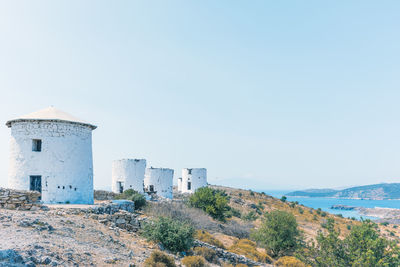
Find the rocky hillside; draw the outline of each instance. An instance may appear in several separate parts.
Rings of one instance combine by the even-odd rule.
[[[383,184],[378,184],[361,186],[353,187],[341,190],[325,189],[312,189],[301,191],[297,191],[291,192],[286,195],[290,196],[313,197],[332,197],[339,198],[362,199],[372,199],[376,200],[391,199],[400,199],[400,183],[381,183]]]
[[[138,212],[122,200],[112,204],[110,200],[96,201],[97,206],[65,205],[34,206],[30,210],[0,209],[0,266],[139,266],[143,266],[144,261],[156,250],[164,250],[175,262],[177,266],[182,266],[183,255],[169,253],[157,244],[148,241],[139,234],[143,222],[161,215],[167,215],[182,221],[191,221],[197,231],[195,247],[208,248],[216,253],[214,260],[209,262],[209,266],[232,266],[245,263],[237,266],[273,266],[277,261],[269,256],[264,249],[257,247],[254,242],[247,240],[251,231],[260,226],[264,213],[274,210],[283,210],[291,213],[295,216],[301,230],[308,241],[313,240],[318,231],[327,231],[323,226],[329,217],[335,220],[335,228],[339,229],[342,236],[346,235],[351,227],[361,223],[358,221],[340,217],[291,202],[285,202],[267,195],[245,190],[216,186],[216,189],[224,190],[229,199],[229,204],[233,209],[232,217],[225,222],[216,221],[200,210],[188,207],[184,202],[187,196],[177,194],[173,201],[154,201],[147,204],[145,209]],[[400,233],[397,227],[388,223],[379,225],[381,235],[391,239],[399,240]],[[20,195],[14,200],[20,203]],[[234,265],[228,263],[233,261]]]

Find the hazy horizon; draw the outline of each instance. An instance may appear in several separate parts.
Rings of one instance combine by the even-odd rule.
[[[203,167],[208,169],[209,183],[236,187],[285,190],[342,187],[400,181],[400,108],[399,53],[400,1],[336,1],[332,2],[310,1],[187,1],[25,1],[0,1],[0,91],[3,102],[0,106],[0,147],[0,186],[7,186],[7,181],[10,129],[3,124],[9,119],[45,108],[51,105],[98,126],[93,132],[94,188],[109,188],[111,183],[111,161],[123,158],[145,158],[149,166],[174,168],[176,181],[184,167]]]

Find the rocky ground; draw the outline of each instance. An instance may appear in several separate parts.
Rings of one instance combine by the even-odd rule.
[[[52,266],[122,266],[139,266],[150,254],[154,247],[135,233],[129,233],[124,230],[104,225],[89,215],[71,215],[57,209],[30,211],[21,211],[0,209],[0,266],[39,266],[43,265]]]

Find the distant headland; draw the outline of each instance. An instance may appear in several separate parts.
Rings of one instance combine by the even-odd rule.
[[[377,184],[361,186],[352,187],[341,190],[329,189],[311,189],[300,191],[296,191],[286,194],[287,196],[308,197],[322,197],[337,198],[358,199],[379,200],[400,199],[400,183],[380,183],[382,184]]]

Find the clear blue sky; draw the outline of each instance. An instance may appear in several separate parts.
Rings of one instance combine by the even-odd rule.
[[[400,1],[222,1],[164,1],[6,1],[0,0],[0,121],[5,123],[8,119],[52,105],[99,126],[93,133],[95,188],[110,187],[111,160],[129,157],[147,158],[149,165],[174,168],[178,177],[182,167],[207,167],[210,183],[264,189],[289,189],[315,187],[333,187],[384,182],[400,182],[400,15]],[[0,133],[0,187],[7,184],[9,128],[2,126]]]

